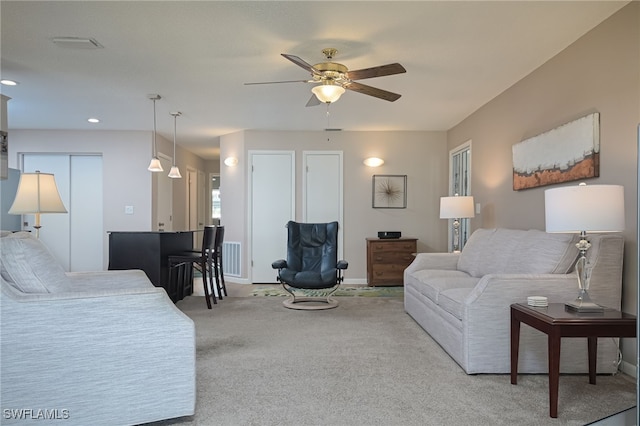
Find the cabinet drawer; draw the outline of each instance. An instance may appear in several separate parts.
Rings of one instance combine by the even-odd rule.
[[[382,263],[395,263],[407,266],[412,262],[415,257],[409,252],[376,252],[371,254],[371,259],[373,264]]]
[[[415,242],[395,242],[393,243],[372,243],[370,247],[372,252],[376,253],[381,252],[408,252],[410,253],[415,252],[416,248]]]
[[[403,284],[404,270],[405,268],[398,265],[390,265],[392,264],[384,265],[374,265],[372,269],[372,277],[373,283],[386,283],[390,282],[392,283]]]

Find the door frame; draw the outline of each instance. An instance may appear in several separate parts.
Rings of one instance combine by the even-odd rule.
[[[342,260],[344,251],[343,238],[344,208],[344,159],[343,151],[335,150],[306,150],[302,152],[302,221],[306,223],[307,219],[307,157],[314,155],[337,155],[339,158],[339,179],[340,183],[339,188],[339,212],[337,220],[339,224],[338,231],[338,258]]]
[[[295,150],[250,150],[247,152],[248,164],[246,174],[248,191],[247,192],[247,222],[246,226],[247,232],[247,248],[248,258],[246,262],[247,270],[247,275],[249,283],[253,283],[253,228],[253,181],[252,177],[253,169],[253,158],[255,155],[286,154],[290,155],[291,165],[291,181],[293,187],[291,193],[291,218],[296,219],[296,154]]]

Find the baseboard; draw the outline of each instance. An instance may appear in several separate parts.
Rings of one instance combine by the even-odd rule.
[[[229,283],[242,284],[252,284],[252,282],[246,278],[236,277],[231,277],[225,276],[225,281]],[[351,279],[345,279],[342,284],[351,285],[366,285],[368,281],[364,278],[355,278]]]
[[[625,361],[622,361],[619,367],[619,370],[624,373],[632,377],[637,378],[637,366]]]

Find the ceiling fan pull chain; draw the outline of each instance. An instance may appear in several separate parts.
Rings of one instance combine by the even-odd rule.
[[[326,115],[327,121],[326,130],[330,129],[329,121],[330,117],[329,106],[332,104],[330,103],[326,103]],[[329,135],[327,138],[328,143],[330,140]]]

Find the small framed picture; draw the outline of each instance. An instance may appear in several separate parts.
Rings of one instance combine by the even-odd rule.
[[[398,208],[396,209],[406,208],[407,202],[406,187],[407,189],[407,175],[373,175],[372,188],[372,207],[375,208]]]

